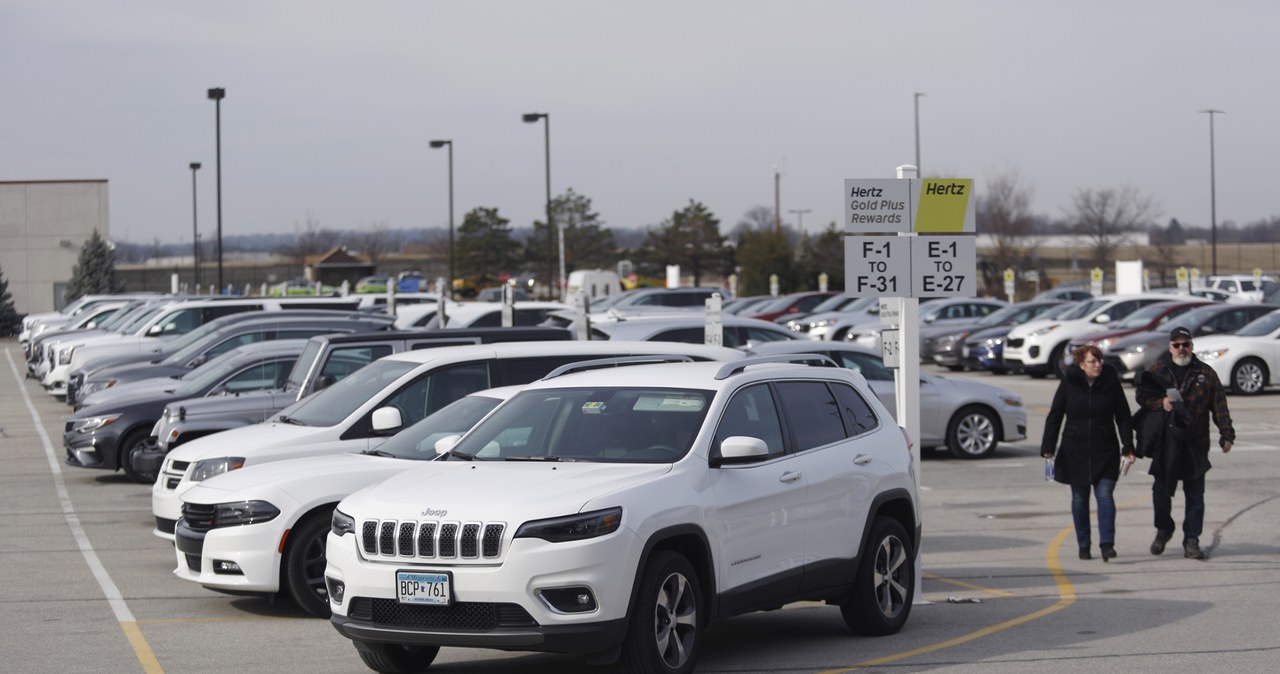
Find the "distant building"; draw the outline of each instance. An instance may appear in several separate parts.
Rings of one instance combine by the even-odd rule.
[[[86,180],[0,181],[0,266],[6,277],[17,311],[24,314],[52,311],[65,305],[64,295],[82,246],[96,229],[109,242],[108,180],[104,179]]]

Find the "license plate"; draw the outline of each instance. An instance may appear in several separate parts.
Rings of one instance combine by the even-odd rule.
[[[399,571],[396,575],[396,586],[397,598],[400,603],[448,606],[451,600],[451,579],[449,574],[443,573],[430,573]]]

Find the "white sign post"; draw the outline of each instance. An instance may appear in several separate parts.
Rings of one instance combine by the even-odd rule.
[[[704,344],[712,346],[723,346],[722,297],[720,293],[714,293],[705,300],[705,315]]]
[[[1015,291],[1016,289],[1015,282],[1016,278],[1014,270],[1011,268],[1006,268],[1003,273],[1004,287],[1004,291],[1007,297],[1007,301],[1014,304],[1016,295]]]

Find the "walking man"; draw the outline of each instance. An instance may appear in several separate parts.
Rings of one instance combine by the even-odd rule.
[[[1135,396],[1139,406],[1153,413],[1166,412],[1169,419],[1163,442],[1157,447],[1149,473],[1154,477],[1152,492],[1156,535],[1149,551],[1154,555],[1160,555],[1173,535],[1175,525],[1171,515],[1171,502],[1178,483],[1182,482],[1185,504],[1183,527],[1184,557],[1200,560],[1207,558],[1199,545],[1204,519],[1205,475],[1211,466],[1209,460],[1209,417],[1219,429],[1219,443],[1224,454],[1231,450],[1235,435],[1223,387],[1214,370],[1194,356],[1191,332],[1180,326],[1171,332],[1168,353],[1161,356],[1148,372],[1167,389],[1161,394],[1140,386]]]

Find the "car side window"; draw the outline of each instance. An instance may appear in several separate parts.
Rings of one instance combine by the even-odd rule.
[[[696,328],[679,328],[663,331],[655,334],[649,341],[682,343],[699,344],[704,343],[704,336],[705,328],[700,327]],[[732,328],[726,328],[725,331],[726,342],[729,341],[728,335]]]
[[[392,353],[392,348],[387,345],[370,345],[334,349],[329,355],[321,369],[319,376],[323,387],[339,381],[348,375],[375,360]]]
[[[871,355],[847,352],[836,352],[837,359],[841,366],[859,373],[868,381],[893,381],[893,372],[884,366],[882,360]]]
[[[781,382],[776,385],[783,410],[792,436],[796,444],[795,449],[801,451],[835,442],[846,437],[838,403],[824,382]]]
[[[745,334],[747,348],[749,348],[765,342],[782,341],[788,340],[787,336],[779,332],[760,329],[753,327],[746,327],[742,329]]]
[[[264,335],[260,330],[255,332],[243,334],[233,337],[209,349],[206,355],[206,361],[233,349],[262,340]]]
[[[400,410],[404,427],[415,423],[441,408],[469,394],[489,387],[488,361],[475,361],[437,369],[417,379],[386,399],[383,406],[393,406]]]
[[[785,451],[780,420],[768,384],[759,384],[747,387],[735,394],[726,407],[716,432],[713,446],[718,449],[724,439],[731,436],[747,436],[763,440],[768,448],[769,457],[781,456]]]
[[[240,392],[264,389],[274,387],[282,377],[286,377],[293,364],[293,360],[286,362],[276,361],[257,364],[234,375],[224,382],[223,387],[227,392]]]
[[[853,387],[844,384],[834,383],[832,385],[848,428],[848,435],[852,437],[875,429],[878,425],[878,421],[874,413],[866,401]]]

